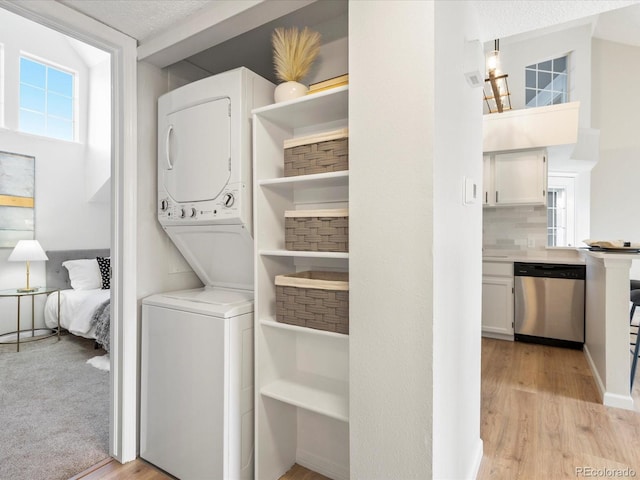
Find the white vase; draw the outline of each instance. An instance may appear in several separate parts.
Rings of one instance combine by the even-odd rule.
[[[278,85],[275,89],[274,94],[274,99],[276,103],[294,99],[306,95],[308,87],[298,82],[292,81],[288,81]]]

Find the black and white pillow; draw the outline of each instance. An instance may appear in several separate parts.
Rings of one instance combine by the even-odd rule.
[[[110,257],[96,257],[100,272],[102,281],[102,289],[110,289],[110,280],[111,276],[110,261]]]

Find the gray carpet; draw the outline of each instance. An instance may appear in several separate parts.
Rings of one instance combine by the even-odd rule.
[[[93,341],[66,334],[59,342],[52,338],[22,345],[19,353],[15,353],[15,346],[0,346],[0,480],[46,480],[67,479],[108,457],[109,403],[109,372],[103,371],[86,364],[86,360],[94,356],[104,354],[104,350],[93,350]]]

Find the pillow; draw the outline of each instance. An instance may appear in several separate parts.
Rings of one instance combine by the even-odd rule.
[[[95,257],[99,268],[101,279],[101,289],[110,289],[110,280],[111,276],[110,261],[110,257]]]
[[[77,260],[69,260],[62,263],[62,264],[68,271],[71,284],[71,287],[76,290],[84,290],[97,289],[101,288],[102,284],[99,267],[97,261],[94,259],[79,259]]]

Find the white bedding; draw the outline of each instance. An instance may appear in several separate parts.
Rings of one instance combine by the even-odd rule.
[[[95,338],[95,326],[91,327],[91,319],[97,307],[110,298],[110,289],[76,290],[60,290],[60,324],[62,328],[66,329],[72,334],[88,338]],[[44,313],[46,326],[50,328],[57,328],[57,319],[58,293],[53,293],[48,296],[45,306]]]

